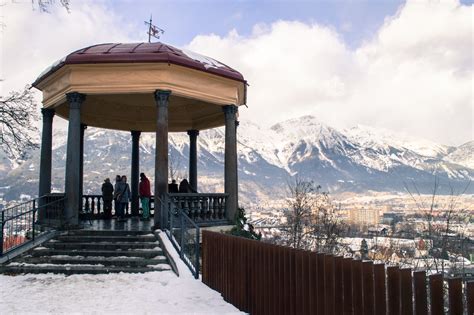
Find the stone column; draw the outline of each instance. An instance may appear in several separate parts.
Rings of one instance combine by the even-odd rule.
[[[41,146],[40,165],[39,182],[39,186],[38,197],[51,193],[51,183],[52,157],[52,126],[53,120],[55,113],[54,109],[41,108],[41,110],[43,117],[43,124]],[[43,222],[45,214],[42,208],[38,213],[38,220],[41,224]],[[39,200],[38,206],[45,204],[46,200],[40,199]]]
[[[236,126],[236,114],[238,110],[238,107],[234,105],[229,105],[222,107],[225,115],[225,168],[224,172],[225,180],[225,193],[229,194],[226,205],[226,216],[228,220],[233,221],[238,207],[237,166],[237,149]]]
[[[187,132],[189,136],[190,140],[189,153],[189,182],[192,187],[197,191],[198,190],[197,183],[197,136],[199,135],[199,131],[197,130],[188,130]]]
[[[41,143],[40,169],[39,180],[39,191],[38,196],[40,197],[51,192],[51,180],[52,158],[52,128],[53,118],[55,114],[54,109],[42,108],[41,110],[43,118],[42,140]]]
[[[85,130],[87,129],[87,125],[83,124],[81,124],[80,149],[80,188],[79,209],[80,211],[83,205],[82,200],[83,192],[83,188],[84,170],[83,172],[84,166],[84,138]]]
[[[78,219],[80,196],[80,171],[81,129],[81,106],[86,96],[83,94],[76,92],[72,92],[67,94],[66,93],[69,110],[69,117],[66,164],[65,191],[66,196],[65,211],[64,215],[65,225],[72,226],[77,226],[79,222]]]
[[[139,140],[141,132],[139,131],[131,131],[132,139],[132,147],[131,170],[131,180],[130,184],[131,188],[131,199],[132,197],[131,206],[131,213],[134,217],[139,215],[139,155]]]
[[[166,90],[156,90],[154,95],[157,108],[156,127],[156,140],[155,163],[155,182],[154,189],[155,201],[154,205],[155,211],[154,218],[155,228],[159,227],[164,230],[165,226],[165,214],[166,209],[164,208],[167,204],[166,195],[168,191],[168,111],[169,97],[172,91]]]

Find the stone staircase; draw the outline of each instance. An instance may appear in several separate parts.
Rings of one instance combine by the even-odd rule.
[[[92,230],[72,230],[62,233],[44,244],[25,253],[0,267],[0,272],[4,274],[41,273],[83,274],[130,273],[140,273],[152,271],[172,270],[162,250],[159,242],[155,236],[149,232],[132,231]]]

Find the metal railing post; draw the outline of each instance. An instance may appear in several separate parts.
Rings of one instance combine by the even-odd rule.
[[[32,230],[33,236],[32,234],[32,239],[35,240],[35,229],[36,213],[37,209],[36,208],[36,200],[33,200],[33,215]]]
[[[196,255],[195,260],[196,258],[195,267],[195,279],[198,279],[199,277],[200,265],[199,257],[200,259],[200,231],[198,227],[196,230],[196,236],[195,253]]]
[[[3,251],[4,237],[4,211],[2,211],[1,214],[1,231],[0,248],[0,254],[3,255]]]
[[[182,211],[180,214],[180,233],[181,237],[180,244],[181,249],[180,252],[180,257],[183,258],[184,244],[184,217]]]

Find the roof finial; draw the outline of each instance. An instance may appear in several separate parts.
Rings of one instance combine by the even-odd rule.
[[[145,24],[149,26],[147,34],[148,34],[148,42],[151,43],[151,38],[152,36],[157,39],[160,39],[160,34],[164,34],[164,30],[152,24],[152,15],[150,15],[150,19],[149,22],[145,21]]]

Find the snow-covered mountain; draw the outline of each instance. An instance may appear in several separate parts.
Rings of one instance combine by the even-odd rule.
[[[456,148],[438,144],[433,142],[401,136],[382,130],[362,126],[340,131],[321,122],[313,116],[304,116],[300,118],[284,121],[269,128],[263,128],[252,122],[242,122],[238,130],[239,185],[243,202],[255,202],[284,197],[288,181],[296,175],[313,180],[330,192],[345,191],[363,192],[368,190],[383,191],[404,191],[405,186],[415,184],[419,191],[428,193],[432,190],[436,176],[441,184],[441,192],[449,193],[451,187],[461,192],[474,177],[474,141]],[[129,133],[92,128],[87,128],[85,137],[84,176],[84,193],[93,194],[99,193],[102,180],[107,177],[113,178],[117,174],[128,174],[130,170],[131,137]],[[224,128],[201,131],[198,140],[198,171],[200,191],[223,192],[224,138]],[[31,158],[15,168],[15,163],[3,161],[0,170],[0,181],[9,189],[2,189],[6,199],[18,198],[20,194],[36,195],[39,163],[39,150],[32,152]],[[189,151],[188,136],[184,133],[171,133],[170,138],[170,159],[174,175],[178,178],[186,177]],[[54,134],[53,175],[53,190],[63,191],[66,150],[66,132],[59,131]],[[154,167],[154,133],[143,133],[140,139],[140,170],[152,176]],[[474,187],[469,187],[468,191],[474,191]]]

